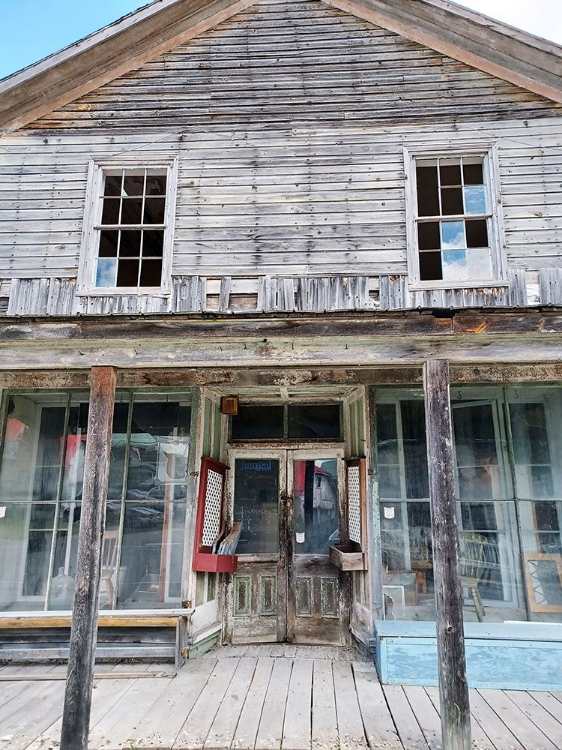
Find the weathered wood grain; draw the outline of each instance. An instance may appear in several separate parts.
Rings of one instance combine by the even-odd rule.
[[[402,146],[412,144],[447,145],[497,141],[505,218],[507,259],[512,270],[545,268],[557,265],[560,152],[555,126],[559,121],[561,107],[424,46],[318,2],[259,4],[191,41],[178,46],[3,140],[3,167],[0,192],[0,278],[73,278],[78,267],[87,177],[87,157],[180,156],[173,275],[179,278],[208,277],[223,269],[233,276],[252,273],[297,278],[312,275],[347,273],[351,276],[407,274]],[[129,312],[135,314],[168,310],[163,300],[96,300],[74,310],[93,314]],[[203,309],[195,292],[181,289],[178,300],[184,310]],[[294,309],[286,278],[277,294],[277,309]],[[181,5],[209,16],[227,4],[216,0],[202,13],[184,1],[173,14],[176,23]],[[411,305],[423,307],[431,296],[423,292]],[[442,306],[456,305],[453,293],[446,294]]]
[[[432,541],[437,621],[437,640],[442,740],[444,750],[470,750],[471,744],[470,727],[470,712],[464,643],[462,594],[458,569],[458,552],[452,421],[450,403],[450,387],[449,364],[444,359],[425,362],[424,379],[429,493],[432,515]],[[419,701],[424,697],[417,694]]]
[[[88,439],[84,460],[84,478],[82,492],[82,509],[79,534],[69,658],[61,738],[61,750],[87,750],[90,717],[98,615],[102,544],[104,531],[116,379],[114,369],[109,367],[92,368],[90,380],[90,405],[88,417]]]

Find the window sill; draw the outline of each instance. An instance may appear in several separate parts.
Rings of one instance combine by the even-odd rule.
[[[408,290],[412,292],[421,291],[439,291],[463,289],[475,289],[488,288],[509,287],[509,282],[504,279],[488,280],[461,281],[459,282],[447,282],[442,280],[433,282],[421,282],[413,281],[408,283]]]
[[[153,296],[168,297],[172,294],[170,289],[159,287],[145,287],[141,288],[137,287],[125,288],[126,287],[114,288],[96,288],[89,289],[81,289],[76,292],[77,296],[83,297],[104,296],[128,296],[132,295],[139,296],[146,295]]]

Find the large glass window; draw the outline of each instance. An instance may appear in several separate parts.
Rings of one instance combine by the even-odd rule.
[[[562,418],[562,389],[558,388],[455,388],[452,401],[461,584],[463,589],[466,621],[498,622],[511,620],[560,621],[562,613],[562,445],[555,426]],[[428,620],[435,617],[430,507],[428,499],[423,393],[378,391],[377,396],[377,443],[385,608],[387,617]]]
[[[71,609],[73,596],[79,522],[82,504],[83,461],[87,435],[88,393],[14,393],[8,397],[0,478],[0,610]],[[180,600],[190,421],[189,395],[143,395],[127,392],[116,396],[105,533],[103,538],[100,607],[104,609],[165,607]]]

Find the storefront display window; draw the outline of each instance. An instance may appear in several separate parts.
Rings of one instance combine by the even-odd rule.
[[[467,621],[500,622],[517,620],[556,621],[562,620],[562,474],[561,470],[562,446],[555,427],[562,417],[562,388],[457,388],[451,396],[455,461],[460,572]],[[435,620],[435,606],[430,511],[427,484],[423,393],[382,391],[377,392],[377,442],[385,617],[398,619]]]
[[[83,463],[87,437],[88,393],[14,393],[8,396],[0,478],[0,611],[69,610],[72,605],[82,493]],[[180,600],[190,423],[190,399],[188,394],[135,394],[128,392],[116,396],[105,531],[102,547],[102,565],[100,589],[100,609],[142,609],[172,606]]]

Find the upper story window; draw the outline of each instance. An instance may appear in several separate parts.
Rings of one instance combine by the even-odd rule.
[[[406,155],[410,189],[408,197],[408,243],[409,261],[412,283],[423,288],[486,285],[501,282],[504,276],[500,237],[501,232],[496,172],[491,151],[480,152]]]
[[[82,252],[80,291],[109,293],[168,291],[171,268],[171,251],[174,208],[175,164],[137,164],[129,166],[91,165],[90,192]]]

